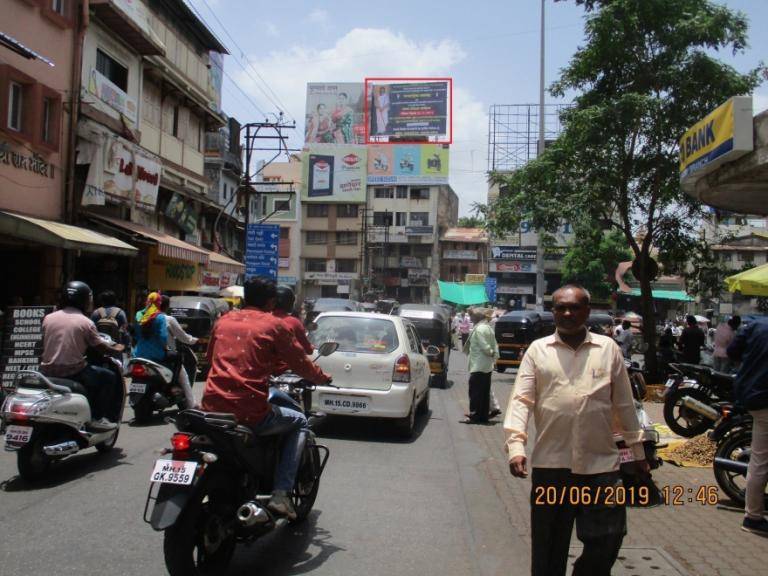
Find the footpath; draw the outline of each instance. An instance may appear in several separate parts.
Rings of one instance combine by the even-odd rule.
[[[683,496],[678,505],[662,505],[652,508],[628,508],[628,534],[625,538],[619,560],[613,571],[614,576],[753,576],[768,572],[768,539],[747,533],[740,529],[744,510],[734,509],[729,499],[718,491],[719,501],[717,505],[701,504],[696,501],[696,494],[700,487],[717,486],[711,468],[683,468],[666,463],[652,473],[658,487],[682,487]],[[474,438],[493,456],[477,464],[491,480],[521,538],[530,546],[530,481],[513,478],[509,472],[503,445],[502,417],[497,417],[492,425],[471,427]],[[468,409],[466,360],[461,353],[454,351],[451,358],[451,388],[447,391],[454,402],[456,420]],[[492,388],[504,410],[514,385],[514,374],[493,373]],[[660,404],[647,403],[646,407],[653,422],[663,422]],[[580,544],[574,531],[572,542],[572,561],[578,556]]]

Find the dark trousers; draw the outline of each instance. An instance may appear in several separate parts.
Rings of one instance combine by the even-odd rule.
[[[97,420],[104,417],[114,422],[118,421],[120,417],[119,399],[121,395],[119,389],[122,384],[113,372],[105,368],[89,365],[85,369],[68,378],[76,381],[83,385],[87,392],[93,420]]]
[[[626,529],[626,508],[615,504],[615,492],[607,491],[614,496],[608,503],[601,495],[599,503],[586,505],[584,495],[596,495],[598,486],[604,496],[606,487],[615,487],[621,485],[619,472],[590,475],[574,475],[567,469],[532,468],[531,514],[532,540],[532,576],[565,576],[573,524],[576,523],[577,536],[584,546],[582,554],[576,561],[573,572],[573,576],[610,576],[611,570],[618,556]],[[563,488],[565,496],[560,504]]]
[[[461,333],[460,336],[462,344],[462,351],[469,337],[469,333]]]
[[[473,420],[483,422],[488,421],[488,415],[490,407],[491,373],[477,372],[472,372],[469,377],[469,417]]]

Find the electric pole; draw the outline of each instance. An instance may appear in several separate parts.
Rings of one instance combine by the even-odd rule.
[[[540,80],[539,103],[539,127],[538,152],[537,156],[541,156],[545,149],[545,106],[544,102],[545,96],[545,0],[541,0],[541,21],[540,44]],[[543,311],[544,307],[545,280],[544,273],[544,251],[542,243],[541,233],[537,229],[536,268],[536,310]]]

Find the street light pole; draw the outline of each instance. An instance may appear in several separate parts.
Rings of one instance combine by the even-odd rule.
[[[538,157],[543,154],[545,147],[545,106],[544,102],[545,94],[545,0],[541,0],[541,20],[540,43],[540,79],[539,102],[539,122]],[[537,231],[536,268],[536,309],[540,311],[544,309],[543,305],[545,288],[544,267],[544,253],[540,231]]]

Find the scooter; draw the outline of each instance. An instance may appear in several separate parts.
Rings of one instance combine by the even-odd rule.
[[[95,447],[102,454],[112,450],[118,437],[125,399],[125,389],[120,361],[108,356],[102,356],[102,366],[109,369],[121,379],[120,417],[115,428],[107,431],[89,430],[88,425],[91,420],[91,411],[85,388],[79,383],[68,379],[47,377],[34,370],[20,370],[11,385],[3,388],[7,395],[0,412],[0,432],[5,434],[5,450],[17,452],[17,463],[19,474],[25,481],[35,481],[45,477],[53,463],[91,447]],[[103,339],[111,343],[111,339],[102,334]]]
[[[180,410],[192,407],[187,405],[183,390],[177,382],[182,365],[186,369],[191,385],[195,382],[198,364],[196,356],[191,348],[177,341],[178,356],[175,360],[173,369],[153,361],[135,357],[129,360],[125,373],[131,376],[131,382],[129,386],[129,403],[133,409],[136,423],[141,423],[149,421],[155,411],[161,411],[173,405],[177,405]]]
[[[164,551],[166,567],[171,576],[189,576],[224,573],[238,543],[249,543],[274,530],[284,519],[268,509],[267,504],[271,496],[275,468],[279,458],[281,437],[276,435],[260,436],[247,427],[239,425],[233,414],[184,410],[177,415],[174,422],[178,431],[171,437],[171,446],[154,465],[143,518],[156,530],[164,532]],[[294,487],[290,495],[296,514],[293,523],[303,521],[311,511],[318,493],[320,478],[329,457],[329,449],[317,443],[310,426],[323,414],[311,411],[311,393],[314,385],[294,375],[286,374],[271,380],[270,402],[304,412],[309,417],[310,429],[301,440],[299,466]],[[319,347],[318,358],[332,354],[338,347],[337,343],[328,342]]]

